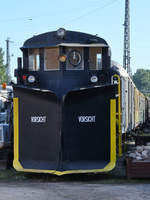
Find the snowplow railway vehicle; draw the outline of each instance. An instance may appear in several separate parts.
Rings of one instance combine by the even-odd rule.
[[[73,173],[81,173],[104,172],[110,171],[115,167],[117,155],[116,146],[118,147],[118,153],[122,155],[122,134],[133,129],[146,120],[146,99],[136,88],[128,74],[117,64],[111,62],[111,54],[109,45],[104,39],[97,36],[75,31],[69,31],[61,28],[57,31],[49,32],[35,36],[25,41],[21,48],[23,55],[23,63],[22,58],[18,58],[18,67],[15,71],[15,75],[18,83],[13,85],[14,95],[14,159],[13,164],[15,169],[19,171],[43,173],[50,173],[58,175]]]

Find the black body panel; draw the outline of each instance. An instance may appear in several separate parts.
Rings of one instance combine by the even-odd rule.
[[[36,78],[37,82],[33,83],[35,84],[24,83],[24,86],[32,89],[33,87],[35,88],[39,88],[43,89],[50,90],[55,93],[58,97],[60,97],[66,94],[70,91],[75,90],[80,90],[78,89],[83,88],[92,87],[98,85],[110,85],[111,83],[111,74],[109,70],[104,70],[98,71],[94,70],[86,71],[60,71],[40,72],[42,71],[36,72],[29,72],[24,70],[19,73],[18,71],[20,77],[22,77],[24,74],[28,76],[29,75],[34,75]],[[98,80],[96,83],[92,83],[90,79],[91,79],[92,76],[97,76]]]
[[[41,169],[52,169],[56,170],[58,165],[60,146],[60,132],[59,105],[56,96],[52,93],[48,92],[34,91],[36,90],[25,89],[14,87],[15,96],[19,98],[19,154],[20,162],[24,168]],[[46,117],[43,122],[38,122],[38,118],[36,123],[34,117]]]
[[[57,46],[59,44],[64,42],[65,40],[65,43],[73,43],[88,44],[93,43],[90,41],[95,41],[95,43],[99,43],[107,45],[107,42],[103,39],[97,36],[80,32],[70,31],[69,32],[67,29],[65,38],[63,39],[58,38],[57,33],[57,31],[49,32],[35,36],[25,41],[25,42],[22,48],[40,48]]]
[[[110,134],[111,130],[110,129],[110,99],[114,98],[115,90],[115,86],[104,86],[106,87],[98,88],[86,89],[84,90],[71,92],[66,96],[64,105],[63,114],[63,170],[71,170],[84,169],[82,170],[97,169],[104,168],[110,161]],[[79,118],[85,116],[93,121],[79,121]]]

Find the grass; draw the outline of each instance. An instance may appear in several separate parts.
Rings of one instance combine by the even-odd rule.
[[[7,183],[7,181],[11,182],[16,181],[22,181],[27,180],[27,179],[24,173],[18,172],[17,172],[13,169],[8,169],[6,170],[1,170],[0,173],[0,182],[2,182],[6,181]]]

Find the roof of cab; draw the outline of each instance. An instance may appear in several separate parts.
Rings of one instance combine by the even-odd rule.
[[[20,49],[29,48],[37,48],[52,47],[61,46],[62,42],[64,44],[71,44],[75,43],[88,45],[86,44],[100,44],[103,46],[108,46],[107,42],[103,39],[97,36],[80,32],[72,31],[66,31],[66,35],[64,39],[60,39],[57,35],[57,31],[52,31],[54,32],[49,32],[38,35],[31,38],[25,41],[22,48]]]

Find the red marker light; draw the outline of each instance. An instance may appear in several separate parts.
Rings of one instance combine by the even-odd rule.
[[[26,75],[23,75],[22,78],[24,81],[28,78],[27,77]]]

